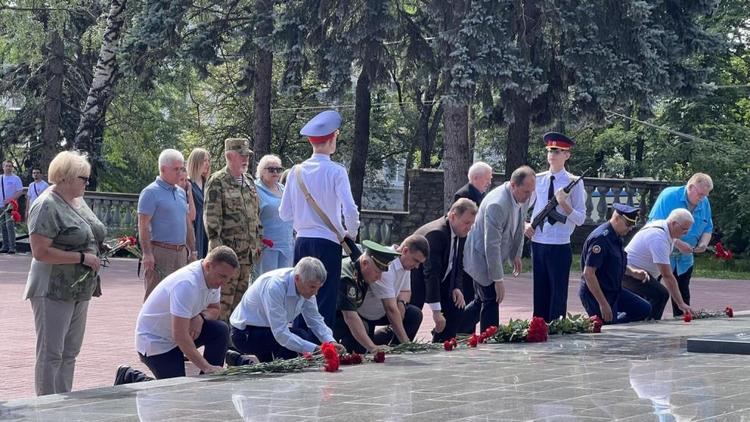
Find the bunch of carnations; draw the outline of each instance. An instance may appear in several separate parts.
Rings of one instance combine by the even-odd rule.
[[[693,313],[688,312],[683,314],[682,318],[684,322],[689,322],[695,319],[724,318],[723,317],[734,318],[734,313],[733,309],[731,305],[727,305],[724,310],[720,311],[711,311],[703,309],[691,312]]]
[[[132,236],[124,236],[119,238],[104,242],[105,250],[100,258],[102,262],[102,266],[107,266],[109,259],[122,249],[126,250],[137,257],[141,258],[142,254],[138,248],[136,239]],[[85,273],[75,282],[71,285],[74,287],[90,278],[95,272],[91,269],[90,269]]]
[[[339,355],[339,360],[342,365],[355,365],[363,363],[363,359],[361,354],[354,352],[350,354],[345,354]]]
[[[454,337],[449,340],[444,341],[443,343],[443,347],[445,351],[451,351],[455,348],[458,347],[458,343],[455,337]]]
[[[534,316],[528,328],[526,338],[526,342],[547,342],[549,332],[548,327],[544,319],[540,317]]]
[[[728,261],[732,259],[732,252],[729,250],[724,248],[723,244],[721,242],[717,242],[715,246],[715,255],[714,255],[716,259],[721,260]]]
[[[328,342],[325,342],[321,344],[320,348],[325,361],[324,368],[325,372],[334,372],[338,371],[340,363],[339,355],[336,348],[333,344]]]
[[[22,218],[19,210],[20,210],[17,200],[11,199],[7,204],[0,214],[0,220],[3,220],[6,215],[10,215],[13,221],[17,223],[21,222]]]

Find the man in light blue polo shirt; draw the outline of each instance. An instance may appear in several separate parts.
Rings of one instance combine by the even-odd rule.
[[[176,185],[185,169],[183,156],[178,150],[166,149],[159,155],[159,177],[140,192],[138,207],[138,227],[141,247],[143,254],[144,278],[145,292],[144,301],[163,278],[196,259],[195,240],[192,224],[188,217],[188,205],[186,192]]]
[[[261,362],[297,357],[299,353],[317,351],[319,347],[317,344],[322,341],[334,343],[342,354],[346,351],[343,347],[334,342],[332,331],[325,323],[319,312],[315,296],[326,279],[327,272],[321,261],[312,257],[304,257],[292,268],[282,268],[262,274],[248,289],[230,317],[232,343],[242,352],[255,355]],[[290,328],[288,324],[300,314],[304,319],[310,331],[294,327]],[[312,338],[311,333],[318,339]]]
[[[711,209],[708,196],[713,188],[713,182],[709,175],[702,173],[696,173],[689,180],[685,186],[666,187],[659,195],[649,215],[648,221],[666,219],[672,210],[679,208],[685,208],[691,212],[694,222],[690,230],[682,237],[674,242],[675,248],[670,260],[674,276],[677,280],[680,292],[686,304],[690,305],[690,297],[689,286],[694,264],[694,253],[701,253],[705,251],[712,237],[713,226]],[[683,313],[672,300],[674,316],[679,316]]]

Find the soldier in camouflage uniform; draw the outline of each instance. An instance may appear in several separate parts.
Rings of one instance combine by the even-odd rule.
[[[226,245],[233,249],[238,257],[240,265],[238,276],[225,284],[221,290],[221,320],[228,321],[233,310],[239,303],[248,286],[253,263],[257,262],[261,245],[262,231],[259,215],[259,200],[252,176],[247,174],[250,156],[254,153],[248,148],[248,140],[243,138],[230,138],[225,140],[225,155],[227,166],[212,174],[205,187],[204,223],[209,242],[208,247],[209,251],[221,245]]]

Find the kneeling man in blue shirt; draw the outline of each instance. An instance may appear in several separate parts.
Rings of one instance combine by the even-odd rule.
[[[326,279],[327,272],[321,261],[312,257],[304,257],[292,268],[277,269],[261,275],[248,289],[231,315],[230,319],[232,340],[236,348],[242,353],[255,355],[260,362],[267,362],[277,359],[288,359],[296,357],[301,353],[318,351],[320,342],[332,342],[342,354],[346,350],[334,341],[331,329],[326,325],[318,310],[315,295],[321,287]],[[301,313],[310,331],[288,326]]]

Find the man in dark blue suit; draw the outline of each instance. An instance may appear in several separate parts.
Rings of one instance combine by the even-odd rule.
[[[579,290],[579,296],[585,309],[590,316],[599,315],[605,323],[623,323],[644,320],[651,314],[651,304],[637,295],[622,287],[622,280],[625,275],[641,280],[648,276],[644,270],[634,269],[627,266],[627,255],[623,246],[622,237],[628,234],[636,224],[639,209],[620,203],[613,205],[614,211],[609,221],[599,226],[589,235],[584,244],[581,256],[582,279]]]
[[[428,303],[433,312],[435,327],[433,331],[433,342],[442,341],[454,337],[463,320],[464,296],[461,288],[463,275],[463,251],[466,238],[478,211],[477,205],[469,199],[461,198],[453,204],[446,215],[426,224],[414,233],[425,237],[428,241],[430,253],[427,261],[412,271],[411,275],[412,291],[410,302],[421,310],[425,302]]]

